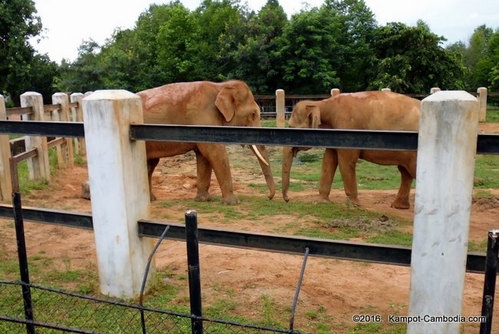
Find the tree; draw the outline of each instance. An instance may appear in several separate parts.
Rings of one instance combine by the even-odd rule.
[[[0,93],[4,95],[9,95],[14,102],[18,103],[19,96],[23,91],[24,87],[30,82],[30,65],[33,60],[35,52],[28,40],[39,35],[42,29],[42,25],[40,19],[36,14],[37,12],[33,0],[0,0],[0,76],[2,79],[0,82]]]
[[[81,92],[91,91],[105,88],[103,83],[104,79],[104,72],[102,67],[99,63],[100,46],[93,40],[83,41],[78,50],[78,58],[72,63],[70,63],[63,61],[60,68],[61,76],[56,82],[57,88],[64,91]]]
[[[283,32],[284,28],[287,23],[287,17],[282,7],[277,0],[268,0],[257,14],[251,13],[244,15],[247,19],[222,36],[222,48],[220,55],[222,62],[231,65],[225,67],[227,70],[227,77],[232,78],[243,78],[249,85],[252,89],[260,94],[269,94],[274,93],[281,83],[279,72],[279,60],[277,53],[279,46],[279,39]]]
[[[374,37],[375,30],[377,25],[372,11],[368,8],[363,0],[326,0],[324,5],[337,19],[339,23],[335,32],[338,45],[335,51],[335,69],[340,80],[340,84],[339,88],[343,91],[357,91],[365,89],[368,85],[367,70],[369,66],[369,61],[373,52],[370,45]]]
[[[401,23],[390,23],[377,29],[373,46],[374,54],[370,68],[371,81],[369,89],[377,89],[388,87],[397,92],[404,93],[428,93],[432,87],[439,87],[443,89],[453,89],[462,88],[463,84],[462,80],[463,70],[455,54],[439,46],[445,39],[432,33],[423,21],[419,21],[414,28]]]
[[[485,25],[481,25],[475,29],[469,41],[469,45],[464,54],[464,62],[469,71],[466,80],[470,89],[475,90],[479,87],[486,86],[490,83],[488,78],[492,65],[487,55],[490,55],[489,50],[489,43],[494,31]]]
[[[284,89],[292,93],[313,94],[329,92],[332,87],[338,87],[340,82],[336,70],[339,66],[337,62],[337,54],[338,42],[336,38],[340,23],[335,15],[331,15],[331,11],[324,7],[320,9],[314,8],[307,12],[303,11],[294,15],[284,29],[279,52]]]

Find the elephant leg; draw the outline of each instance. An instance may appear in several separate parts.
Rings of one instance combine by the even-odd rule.
[[[321,200],[325,201],[329,201],[329,197],[334,177],[338,164],[338,157],[335,149],[327,148],[323,156],[322,165],[321,176],[319,186],[319,195]]]
[[[197,174],[197,194],[194,201],[204,202],[213,200],[209,193],[209,189],[211,180],[212,171],[212,167],[208,160],[198,151],[196,150]]]
[[[198,144],[198,149],[199,151],[209,163],[213,169],[222,193],[222,203],[231,205],[240,203],[238,199],[234,193],[233,189],[233,185],[229,162],[225,145],[221,144]]]
[[[401,174],[401,183],[397,195],[396,199],[392,202],[391,207],[399,209],[409,209],[410,207],[409,196],[412,183],[414,178],[408,170],[403,166],[399,165],[398,168]]]
[[[356,176],[356,164],[358,159],[360,155],[360,151],[356,150],[337,150],[338,159],[338,163],[340,171],[343,181],[345,193],[348,198],[353,205],[360,205],[358,198],[358,194]]]
[[[152,189],[152,175],[154,171],[154,170],[158,164],[160,159],[158,158],[154,158],[156,159],[148,159],[147,162],[148,174],[148,178],[150,194],[150,199],[151,201],[155,201],[157,199],[155,195],[153,194]]]

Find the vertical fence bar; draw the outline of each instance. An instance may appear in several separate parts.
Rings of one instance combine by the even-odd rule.
[[[0,201],[7,201],[10,197],[12,193],[12,184],[10,163],[9,160],[11,156],[10,148],[9,135],[0,135]],[[0,94],[0,120],[7,120],[6,110],[4,97]]]
[[[465,91],[442,91],[429,96],[422,101],[418,141],[416,197],[414,213],[414,228],[411,259],[411,273],[409,315],[417,319],[425,315],[450,317],[462,314],[463,297],[472,199],[478,124],[478,103],[475,97]],[[460,323],[446,322],[421,322],[408,323],[407,334],[456,334],[460,332]]]
[[[496,279],[498,267],[499,245],[499,229],[488,231],[488,240],[486,261],[482,308],[481,315],[486,317],[486,321],[480,324],[480,334],[490,334],[492,329],[493,311],[495,296]]]
[[[21,287],[24,307],[25,317],[28,322],[26,326],[27,333],[31,334],[35,334],[35,327],[33,323],[34,319],[32,299],[31,295],[29,270],[26,245],[24,229],[24,223],[22,209],[21,196],[19,190],[19,184],[18,180],[17,167],[13,159],[10,157],[9,164],[13,172],[12,179],[12,186],[13,190],[12,194],[13,210],[17,245],[19,265],[21,282],[23,283]]]
[[[479,103],[479,121],[483,123],[486,119],[487,107],[487,98],[488,92],[487,88],[483,87],[481,87],[477,89],[477,96]]]
[[[58,161],[60,167],[68,167],[70,168],[74,166],[73,147],[71,138],[65,138],[65,144],[57,147],[58,153],[58,160],[59,156],[62,160]],[[52,104],[60,104],[60,109],[58,114],[60,121],[66,122],[70,122],[69,111],[69,99],[67,93],[56,93],[52,95]]]
[[[27,151],[33,148],[37,148],[37,156],[27,160],[30,179],[38,180],[43,179],[50,181],[50,172],[48,151],[47,142],[47,137],[43,136],[26,136],[25,142]],[[44,121],[44,111],[42,95],[35,92],[27,92],[21,95],[21,107],[32,107],[33,113],[27,115],[23,115],[23,119],[39,121]]]
[[[185,214],[186,234],[187,256],[188,264],[189,286],[190,301],[191,315],[195,317],[202,317],[202,307],[201,292],[200,273],[199,250],[199,244],[197,222],[197,213],[193,210],[188,210]],[[203,322],[199,319],[192,318],[191,323],[192,334],[203,334]]]
[[[71,103],[77,103],[77,107],[72,107],[71,110],[72,115],[71,117],[73,122],[83,122],[83,113],[82,102],[84,95],[81,93],[73,93],[70,97]],[[74,138],[74,144],[75,148],[74,150],[74,154],[84,156],[86,155],[85,144],[85,138]]]
[[[275,93],[276,95],[276,123],[277,127],[284,128],[285,126],[285,93],[283,89],[277,89]]]
[[[292,306],[290,320],[290,331],[294,331],[294,321],[296,309],[303,281],[306,265],[308,259],[309,253],[309,249],[308,246],[305,250],[305,253],[299,278]]]

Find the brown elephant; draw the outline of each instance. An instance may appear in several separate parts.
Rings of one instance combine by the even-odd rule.
[[[260,108],[247,84],[238,80],[219,83],[205,81],[174,83],[136,93],[143,99],[144,124],[172,124],[222,126],[260,126]],[[194,200],[201,201],[211,201],[209,190],[212,171],[214,171],[222,193],[222,202],[228,204],[235,204],[240,203],[233,190],[233,184],[227,152],[224,144],[146,141],[146,150],[151,201],[155,199],[152,190],[151,178],[154,170],[161,158],[183,154],[192,150],[196,153],[197,167],[197,194]],[[268,197],[272,199],[275,193],[275,186],[274,181],[265,147],[251,145],[253,152],[257,155],[270,192]]]
[[[416,99],[392,92],[369,91],[367,92],[347,93],[319,101],[301,101],[295,106],[289,122],[289,127],[302,128],[348,129],[365,130],[386,130],[417,131],[419,127],[420,109],[420,101]],[[323,156],[322,169],[319,187],[319,196],[321,200],[328,201],[335,172],[338,165],[343,180],[345,193],[353,205],[359,205],[355,166],[359,158],[368,161],[382,165],[397,165],[401,175],[401,184],[396,198],[390,206],[400,209],[406,209],[410,208],[409,197],[411,185],[416,176],[416,166],[417,154],[413,151],[398,151],[355,149],[337,149],[327,148]],[[288,195],[290,171],[293,158],[303,148],[283,147],[282,174],[282,192],[285,202],[289,201]]]

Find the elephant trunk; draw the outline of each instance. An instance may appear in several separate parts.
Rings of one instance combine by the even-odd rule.
[[[283,198],[287,203],[289,200],[288,194],[290,177],[290,172],[293,160],[294,155],[294,151],[292,147],[285,147],[287,146],[283,147],[282,166],[282,192]]]
[[[275,196],[275,184],[269,161],[268,155],[265,146],[261,145],[256,146],[254,145],[249,145],[254,154],[258,157],[258,161],[261,167],[267,185],[269,189],[269,193],[268,198],[271,199]],[[259,156],[260,154],[263,159],[263,161]]]

